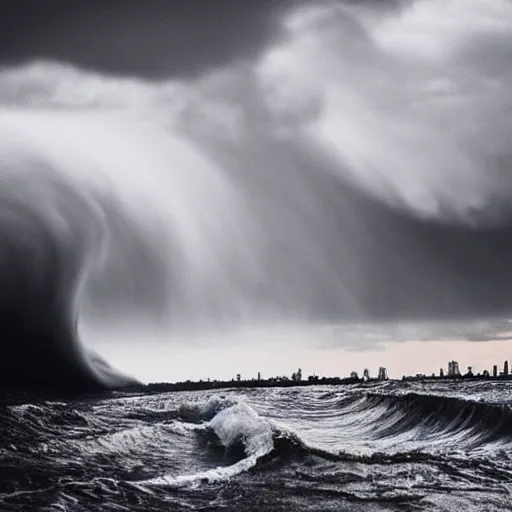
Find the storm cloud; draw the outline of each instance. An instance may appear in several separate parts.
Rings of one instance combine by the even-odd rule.
[[[512,254],[510,204],[511,71],[506,63],[512,53],[512,8],[507,1],[420,1],[408,2],[283,2],[270,7],[263,2],[239,12],[223,3],[189,3],[182,9],[158,2],[150,9],[134,3],[101,5],[89,2],[73,7],[53,4],[55,31],[39,17],[39,24],[26,17],[20,21],[31,33],[2,31],[0,93],[6,132],[17,126],[19,135],[58,149],[62,141],[90,156],[126,209],[139,218],[158,219],[158,244],[139,241],[140,250],[128,251],[133,234],[128,225],[118,224],[110,258],[90,281],[87,300],[91,304],[133,303],[138,294],[159,313],[185,325],[273,321],[325,322],[427,320],[507,317],[512,310],[510,258]],[[112,146],[100,143],[99,129],[116,119]],[[77,174],[72,153],[58,168],[64,173]],[[125,146],[138,158],[119,158]],[[39,130],[34,131],[35,115],[43,116]],[[69,121],[74,127],[73,143],[67,136]],[[131,285],[134,281],[150,283],[144,287]],[[167,247],[163,258],[155,247]],[[52,122],[58,112],[63,122]],[[8,17],[22,16],[11,9]]]

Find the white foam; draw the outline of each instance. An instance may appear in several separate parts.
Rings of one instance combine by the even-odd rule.
[[[224,447],[228,449],[239,442],[243,443],[247,456],[235,464],[225,467],[221,466],[208,470],[193,474],[176,476],[166,475],[144,481],[138,484],[153,486],[175,487],[197,483],[204,481],[212,482],[226,479],[246,471],[255,466],[259,458],[271,452],[274,448],[273,436],[274,432],[271,423],[258,415],[250,406],[243,402],[239,402],[224,409],[217,413],[207,425],[216,435]],[[210,406],[217,403],[218,397],[213,397],[202,406],[203,411],[208,411]]]
[[[220,412],[212,419],[209,425],[213,430],[223,445],[228,448],[241,440],[244,444],[248,456],[255,455],[259,457],[268,453],[274,448],[273,439],[273,431],[270,423],[261,417],[248,405],[242,402]]]

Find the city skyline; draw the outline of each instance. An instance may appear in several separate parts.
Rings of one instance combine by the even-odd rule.
[[[263,381],[282,382],[317,382],[320,380],[344,380],[375,381],[398,380],[414,380],[438,378],[444,379],[453,378],[492,377],[492,378],[505,377],[512,377],[512,373],[509,370],[509,360],[504,360],[502,366],[498,364],[494,364],[490,370],[486,368],[479,372],[475,371],[473,366],[467,366],[465,373],[458,361],[453,360],[447,362],[447,369],[441,367],[438,373],[434,372],[429,372],[417,373],[413,375],[404,374],[401,379],[396,377],[390,379],[386,367],[380,366],[376,373],[372,373],[372,369],[366,367],[361,373],[356,370],[351,371],[349,375],[319,375],[315,373],[308,375],[303,375],[302,368],[299,368],[290,375],[283,373],[265,376],[259,370],[256,376],[237,374],[230,379],[224,380],[209,377],[200,379],[197,381],[188,380],[179,382],[259,382]]]
[[[225,347],[212,343],[206,346],[202,343],[182,349],[171,341],[165,350],[159,350],[158,357],[154,357],[154,350],[136,351],[136,345],[129,344],[121,354],[114,344],[105,345],[104,355],[115,366],[133,375],[144,382],[159,381],[179,381],[207,379],[231,380],[237,373],[255,378],[259,371],[263,378],[275,375],[289,374],[301,367],[304,375],[317,374],[333,376],[349,375],[353,370],[362,375],[364,369],[368,367],[375,376],[380,366],[386,367],[390,379],[401,379],[403,375],[438,374],[441,367],[448,369],[448,360],[458,360],[463,371],[471,365],[475,374],[485,369],[492,370],[492,364],[501,363],[512,346],[510,339],[492,340],[484,342],[455,340],[451,341],[412,341],[383,343],[371,351],[347,350],[343,347],[322,346],[321,342],[316,343],[310,338],[296,342],[294,348],[290,350],[290,340],[286,337],[282,341],[258,339],[257,343],[244,340],[237,344],[235,339]]]

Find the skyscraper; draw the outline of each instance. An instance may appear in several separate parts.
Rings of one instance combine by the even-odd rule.
[[[386,380],[388,379],[386,367],[379,367],[378,378],[380,380]]]
[[[460,374],[459,365],[457,361],[452,361],[448,363],[448,376],[457,377],[455,376],[460,376]]]

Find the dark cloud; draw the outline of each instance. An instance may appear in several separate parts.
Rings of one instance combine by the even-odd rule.
[[[323,0],[260,0],[256,1],[216,0],[153,0],[146,2],[135,0],[76,0],[72,2],[65,0],[47,0],[43,2],[28,0],[0,0],[0,65],[14,65],[38,59],[63,61],[102,72],[126,75],[139,75],[151,77],[196,76],[215,67],[225,65],[234,60],[254,57],[280,36],[282,14],[292,8],[307,5],[318,6]],[[400,8],[411,3],[407,0],[345,0],[327,1],[323,3],[363,7],[379,13]]]
[[[119,74],[137,74],[155,77],[164,76],[194,76],[212,67],[225,64],[235,59],[249,57],[256,54],[277,35],[280,12],[294,4],[299,4],[299,0],[264,0],[239,2],[231,0],[153,0],[147,3],[134,0],[79,0],[71,2],[64,0],[49,0],[42,2],[27,0],[0,0],[0,62],[6,65],[37,59],[48,59],[69,62],[92,69]]]

